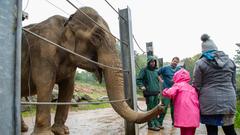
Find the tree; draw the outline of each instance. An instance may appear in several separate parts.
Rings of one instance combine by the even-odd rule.
[[[195,63],[200,57],[201,54],[197,54],[192,57],[188,58],[185,58],[181,61],[184,61],[185,66],[186,67],[184,68],[190,72],[191,79],[193,76],[193,71]]]
[[[237,96],[239,100],[240,98],[240,72],[238,71],[240,71],[238,67],[239,67],[240,63],[240,48],[236,50],[236,54],[237,53],[234,57],[234,59],[233,57],[235,64],[236,62],[237,68],[236,82],[237,84]]]
[[[147,56],[144,54],[138,54],[138,52],[135,56],[135,63],[136,75],[138,75],[141,69],[144,68],[147,64]]]
[[[98,84],[98,82],[94,74],[91,73],[86,71],[82,71],[80,72],[76,72],[75,76],[75,80],[78,81],[91,84]]]
[[[240,49],[239,51],[240,48],[236,50],[236,53],[238,54],[234,55],[234,59],[233,57],[234,61],[239,68],[240,62]]]

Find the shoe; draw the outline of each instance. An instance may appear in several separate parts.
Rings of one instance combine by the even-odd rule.
[[[160,129],[164,129],[165,128],[161,125],[157,127]]]
[[[149,130],[158,131],[161,129],[157,127],[148,127]]]

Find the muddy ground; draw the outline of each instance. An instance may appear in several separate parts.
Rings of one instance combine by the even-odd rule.
[[[68,119],[66,123],[69,127],[71,135],[123,135],[125,134],[124,127],[124,120],[111,108],[104,108],[106,109],[101,109],[85,111],[71,112],[69,114]],[[139,125],[140,129],[139,131],[139,135],[180,135],[179,129],[177,128],[172,127],[171,122],[170,114],[167,114],[165,119],[164,124],[165,129],[159,131],[159,132],[147,130],[147,127],[146,123],[142,124]],[[29,135],[33,131],[33,127],[35,118],[33,117],[26,117],[27,118],[24,118],[25,122],[30,126],[29,132],[25,133],[22,133],[22,135]],[[206,131],[204,126],[202,125],[196,130],[196,135],[206,135]],[[138,103],[141,108],[143,109],[146,107],[144,102],[142,101]],[[224,134],[220,128],[219,129],[219,135],[224,135]],[[239,130],[238,129],[238,134],[240,134]]]

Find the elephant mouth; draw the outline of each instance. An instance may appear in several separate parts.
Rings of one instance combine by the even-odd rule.
[[[96,71],[95,69],[94,75],[95,75],[97,80],[98,80],[99,83],[102,83],[103,76],[103,72],[101,68],[98,67]]]
[[[102,83],[103,77],[103,72],[102,68],[101,68],[97,66],[94,66],[96,67],[92,69],[86,68],[85,69],[82,65],[78,65],[77,67],[85,70],[94,74],[96,78],[99,83]]]

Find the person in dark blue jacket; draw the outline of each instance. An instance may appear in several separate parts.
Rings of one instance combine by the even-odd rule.
[[[163,89],[168,88],[170,88],[173,84],[173,77],[174,73],[180,69],[180,68],[182,68],[177,66],[180,60],[178,57],[174,57],[171,62],[171,64],[163,67],[159,69],[158,74],[160,79],[159,79],[163,84]],[[171,110],[172,126],[174,123],[173,119],[174,121],[173,115],[174,109],[173,104],[171,100],[172,99],[167,98],[162,96],[161,101],[164,106],[165,106],[164,111],[165,112],[161,113],[158,119],[158,120],[160,124],[159,128],[161,129],[165,128],[161,125],[163,125],[163,121],[165,116],[166,115],[169,104],[170,104]]]

